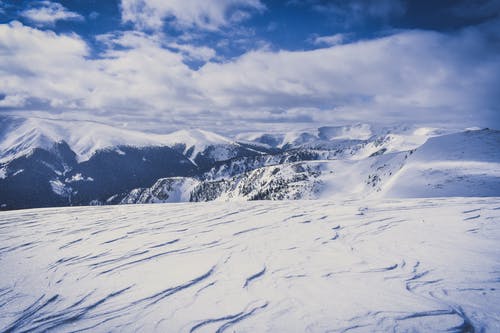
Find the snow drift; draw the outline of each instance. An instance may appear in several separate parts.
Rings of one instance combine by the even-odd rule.
[[[500,274],[498,268],[500,264],[500,198],[395,200],[378,202],[350,201],[239,202],[38,209],[0,213],[0,331],[13,332],[73,331],[170,332],[375,332],[500,332]]]

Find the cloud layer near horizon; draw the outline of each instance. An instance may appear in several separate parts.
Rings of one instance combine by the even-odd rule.
[[[0,69],[0,108],[12,110],[44,109],[50,112],[70,110],[103,116],[119,114],[129,118],[156,119],[198,126],[221,124],[239,124],[277,122],[333,123],[339,121],[450,123],[499,127],[500,45],[500,22],[494,21],[452,33],[443,33],[418,30],[394,31],[383,37],[329,46],[308,51],[256,49],[229,60],[216,59],[215,51],[207,47],[176,43],[160,33],[148,34],[138,31],[117,32],[96,37],[103,47],[98,56],[92,56],[89,44],[77,34],[63,34],[27,26],[17,21],[0,25]],[[158,5],[157,20],[149,21],[149,28],[156,28],[166,17],[175,16],[178,25],[217,30],[228,23],[227,11],[230,5],[236,4],[262,11],[260,0],[219,1],[213,12],[207,12],[195,6],[184,8],[181,2],[168,5],[150,0],[149,5]],[[123,6],[124,19],[143,27],[141,16],[132,14],[138,1],[124,1]],[[194,58],[205,61],[201,68],[192,68],[185,64]],[[144,13],[150,7],[140,7]],[[206,13],[205,19],[198,13]]]

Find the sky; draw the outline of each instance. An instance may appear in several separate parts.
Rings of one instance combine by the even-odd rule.
[[[69,119],[87,119],[163,133],[173,129],[199,127],[221,132],[247,130],[280,130],[299,126],[308,127],[353,123],[395,124],[400,123],[433,126],[491,127],[500,129],[500,0],[351,0],[82,0],[50,1],[0,0],[0,115],[11,113]]]

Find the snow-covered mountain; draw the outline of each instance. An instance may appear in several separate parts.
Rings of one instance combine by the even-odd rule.
[[[408,126],[404,125],[384,127],[374,126],[367,124],[354,124],[356,125],[332,126],[325,126],[302,131],[292,131],[281,133],[265,133],[257,132],[241,133],[235,137],[239,140],[244,140],[258,143],[266,145],[270,147],[285,148],[286,150],[303,148],[316,149],[324,149],[333,150],[339,146],[373,143],[378,143],[371,148],[377,148],[383,143],[386,150],[390,152],[397,151],[411,150],[421,145],[430,137],[452,133],[458,130],[446,130],[428,127]],[[377,152],[374,149],[371,153]]]
[[[194,185],[184,189],[176,179],[177,186],[166,179],[160,180],[153,188],[157,188],[164,184],[168,184],[168,189],[162,192],[186,190],[181,201],[238,200],[270,199],[275,200],[289,199],[348,198],[356,199],[363,198],[390,197],[500,196],[500,131],[488,130],[469,131],[431,138],[421,147],[407,151],[376,154],[363,158],[342,158],[347,154],[332,154],[332,151],[310,151],[302,156],[286,152],[262,159],[248,158],[235,160],[213,169]],[[148,189],[138,189],[126,197],[122,203],[137,203],[164,202],[160,197],[135,197],[137,191],[152,191]],[[369,142],[362,147],[374,145],[379,143]],[[353,153],[352,146],[348,146],[346,150]]]
[[[49,119],[0,116],[0,209],[74,205],[225,200],[349,198],[446,196],[485,196],[500,195],[499,132],[494,130],[468,131],[450,134],[438,129],[403,126],[382,129],[363,124],[348,126],[327,126],[314,130],[283,133],[266,133],[241,134],[232,139],[204,130],[182,130],[168,134],[149,134],[87,121],[65,121]]]
[[[241,146],[237,142],[214,133],[198,129],[182,130],[167,134],[146,133],[120,128],[97,122],[77,120],[59,120],[31,117],[25,118],[17,116],[0,116],[0,163],[28,154],[34,149],[38,148],[50,151],[56,143],[65,142],[75,152],[77,161],[82,162],[87,160],[98,151],[115,148],[119,146],[146,147],[174,147],[180,149],[185,156],[194,162],[199,155],[205,155],[215,161],[228,159],[237,155],[234,151]]]
[[[192,176],[202,173],[216,163],[235,157],[259,155],[258,147],[239,143],[216,134],[201,130],[185,130],[163,135],[144,133],[87,121],[69,121],[38,118],[24,118],[16,116],[1,116],[0,121],[0,208],[22,208],[79,204],[88,204],[92,202],[102,202],[110,197],[133,189],[140,186],[151,186],[159,178],[175,176]]]
[[[309,144],[318,141],[345,140],[367,140],[375,134],[372,128],[369,124],[354,124],[356,125],[336,126],[327,126],[304,131],[290,131],[283,133],[273,133],[275,134],[254,132],[238,134],[237,138],[241,140],[245,140],[257,142],[268,145],[272,147],[299,147],[305,144]]]
[[[122,145],[139,147],[158,146],[167,146],[166,142],[167,136],[155,134],[148,134],[110,126],[102,123],[87,121],[67,121],[33,117],[25,118],[13,116],[1,116],[0,121],[0,162],[4,162],[20,156],[29,154],[33,149],[38,148],[50,151],[55,143],[66,142],[76,155],[76,159],[81,162],[89,159],[96,151],[116,147]]]
[[[176,177],[160,179],[150,188],[135,189],[119,202],[125,204],[134,203],[184,202],[243,200],[279,200],[310,199],[317,198],[322,186],[319,176],[325,168],[325,162],[313,162],[309,161],[281,164],[259,168],[227,178],[222,178],[215,180],[199,180],[191,178]]]
[[[164,137],[164,142],[167,146],[174,147],[181,152],[195,164],[202,162],[209,163],[217,162],[227,160],[235,157],[239,155],[241,150],[246,150],[239,143],[214,133],[198,129],[192,130],[180,130],[169,134]]]

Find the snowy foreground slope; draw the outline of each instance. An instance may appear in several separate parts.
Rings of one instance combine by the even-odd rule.
[[[114,331],[203,332],[371,332],[376,331],[417,332],[500,332],[500,198],[434,198],[384,201],[308,201],[201,203],[38,209],[0,213],[0,331],[13,332],[52,330],[102,332]]]

